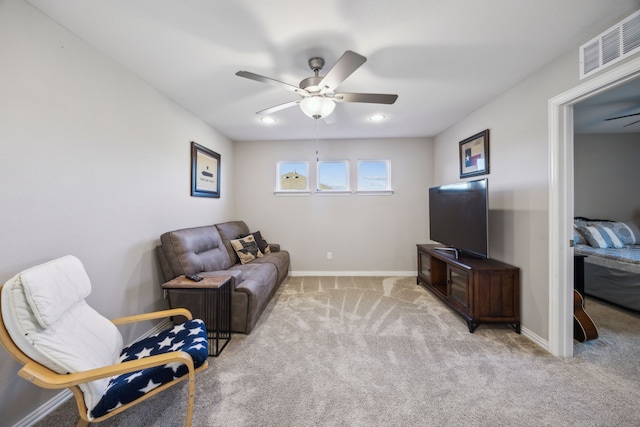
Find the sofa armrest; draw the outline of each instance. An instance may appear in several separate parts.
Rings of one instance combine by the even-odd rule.
[[[168,281],[176,277],[173,272],[169,263],[162,249],[161,245],[157,245],[155,250],[161,269],[164,279],[164,281]]]
[[[280,244],[269,243],[268,246],[271,252],[279,252],[280,250]]]

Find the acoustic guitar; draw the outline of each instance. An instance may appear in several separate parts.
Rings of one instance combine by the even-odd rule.
[[[580,342],[591,340],[598,338],[598,331],[593,321],[584,309],[584,300],[581,294],[576,290],[574,290],[574,339]]]

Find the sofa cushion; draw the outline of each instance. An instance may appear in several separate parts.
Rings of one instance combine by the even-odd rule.
[[[264,256],[253,261],[252,264],[271,264],[276,268],[278,275],[278,283],[281,283],[288,274],[288,271],[290,263],[290,257],[288,251],[279,251],[277,252],[272,252],[268,254],[264,254]]]
[[[242,221],[231,221],[223,223],[215,224],[217,230],[227,251],[230,260],[232,265],[240,262],[238,257],[230,242],[233,240],[246,236],[250,233],[248,226]]]
[[[162,248],[165,253],[165,257],[174,273],[174,277],[184,274],[196,274],[207,271],[225,270],[235,263],[231,261],[219,233],[215,226],[206,226],[185,229],[164,233],[161,237]]]
[[[244,325],[242,332],[249,333],[253,328],[257,322],[262,312],[277,288],[277,270],[273,264],[265,263],[257,263],[261,258],[248,264],[236,264],[228,271],[238,270],[242,270],[243,281],[236,286],[236,294],[244,294],[247,296],[245,309],[241,311],[232,309],[232,325]]]

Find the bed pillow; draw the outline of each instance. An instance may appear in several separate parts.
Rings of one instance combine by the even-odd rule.
[[[579,245],[588,245],[588,243],[586,239],[581,233],[579,230],[578,226],[574,225],[574,244]]]
[[[627,221],[625,222],[612,222],[606,225],[617,235],[617,237],[621,240],[624,245],[630,245],[640,243],[640,231],[635,223],[631,221]]]
[[[617,235],[613,231],[612,229],[607,226],[597,225],[589,225],[584,227],[578,227],[579,231],[586,239],[590,246],[597,248],[623,248],[624,245]]]

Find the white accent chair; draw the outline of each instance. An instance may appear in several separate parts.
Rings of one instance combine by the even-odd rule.
[[[65,256],[19,273],[0,287],[0,342],[10,355],[23,365],[18,375],[38,386],[50,389],[69,388],[74,395],[80,416],[78,427],[109,418],[185,379],[189,379],[188,404],[185,426],[190,426],[193,415],[195,388],[195,373],[207,368],[208,347],[206,329],[202,320],[193,320],[190,312],[185,309],[167,310],[116,319],[109,321],[89,306],[84,299],[92,292],[90,280],[80,260],[72,256]],[[123,339],[116,325],[171,317],[184,315],[186,322],[123,348]]]

